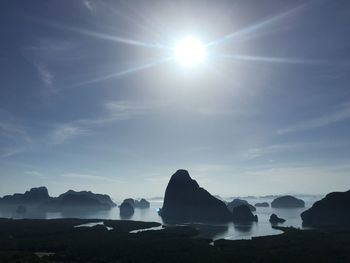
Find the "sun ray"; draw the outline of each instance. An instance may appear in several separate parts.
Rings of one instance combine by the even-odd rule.
[[[210,42],[205,45],[208,47],[221,44],[222,44],[226,42],[231,41],[241,36],[250,34],[262,28],[273,24],[303,9],[309,3],[305,3],[305,4],[300,5],[292,9],[277,15],[264,20],[260,22],[247,27],[227,35],[219,39]]]
[[[312,64],[317,65],[324,64],[328,64],[328,61],[316,59],[304,59],[298,58],[278,57],[272,57],[260,56],[240,55],[217,55],[216,58],[230,59],[240,61],[262,62],[275,63],[299,64]]]
[[[158,43],[149,43],[133,39],[126,38],[118,36],[106,34],[107,33],[102,33],[91,30],[80,28],[69,26],[64,25],[55,23],[51,23],[51,26],[53,26],[57,28],[67,30],[81,34],[89,36],[100,39],[108,40],[124,44],[138,46],[148,48],[154,48],[158,49],[169,50],[170,48],[165,46]]]
[[[73,88],[80,87],[86,85],[100,82],[124,76],[130,74],[134,73],[151,68],[152,68],[170,61],[174,58],[169,57],[162,59],[158,59],[141,65],[126,69],[110,74],[81,82],[73,85],[68,88]]]

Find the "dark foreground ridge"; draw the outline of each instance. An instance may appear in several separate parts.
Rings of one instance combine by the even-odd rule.
[[[197,182],[190,177],[188,171],[184,170],[179,170],[174,174],[173,174],[166,188],[163,207],[160,213],[161,217],[166,221],[197,222],[226,222],[232,220],[232,215],[227,208],[225,203],[211,195],[209,192],[199,186]]]
[[[299,230],[292,228],[277,228],[284,231],[282,235],[260,237],[249,240],[218,240],[213,243],[210,239],[197,238],[198,232],[194,228],[186,226],[172,227],[167,227],[160,230],[152,230],[135,233],[129,233],[133,230],[144,229],[159,226],[160,223],[112,220],[82,219],[25,220],[0,219],[0,263],[10,262],[41,263],[66,263],[73,262],[77,263],[96,262],[102,263],[113,262],[131,262],[138,263],[165,262],[169,263],[176,262],[226,263],[237,262],[243,263],[258,262],[308,262],[350,262],[350,232],[321,231],[311,230]],[[104,225],[97,225],[93,227],[74,227],[83,224],[103,221]],[[106,226],[111,227],[113,230],[107,230]],[[40,259],[37,255],[44,256]]]
[[[326,197],[321,200],[314,203],[312,207],[306,211],[304,211],[301,215],[303,221],[303,225],[307,226],[326,227],[344,227],[349,228],[350,216],[350,190],[346,192],[335,192],[327,194]]]

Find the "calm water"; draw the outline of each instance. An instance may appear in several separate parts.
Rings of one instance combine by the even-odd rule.
[[[192,225],[200,231],[200,236],[216,239],[224,238],[227,239],[248,239],[254,236],[258,236],[273,235],[281,233],[281,231],[273,229],[269,222],[269,218],[272,213],[276,214],[280,217],[286,219],[286,222],[280,226],[291,226],[299,228],[302,228],[302,222],[300,216],[301,212],[309,208],[317,200],[313,199],[308,200],[304,199],[306,203],[306,207],[301,209],[275,209],[270,207],[266,208],[258,207],[256,213],[259,219],[259,222],[248,225],[239,225],[231,223],[218,225],[194,224]],[[22,217],[14,212],[10,212],[0,211],[0,217],[13,218],[31,218],[42,219],[65,218],[77,218],[112,219],[126,219],[119,216],[119,208],[117,207],[107,211],[101,211],[83,212],[79,211],[61,212],[40,212],[28,209],[27,213]],[[151,201],[151,205],[150,209],[136,209],[134,214],[129,220],[150,221],[163,223],[161,218],[158,214],[156,209],[162,207],[163,201]],[[244,199],[253,204],[266,201],[271,203],[272,199]]]

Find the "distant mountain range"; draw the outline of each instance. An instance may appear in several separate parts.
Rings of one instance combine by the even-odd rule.
[[[18,193],[11,195],[7,195],[0,199],[0,207],[9,206],[17,206],[21,205],[28,206],[36,206],[41,209],[52,211],[59,211],[67,209],[95,209],[100,210],[109,209],[116,206],[116,205],[111,199],[108,195],[101,194],[97,194],[90,191],[82,191],[78,192],[76,191],[70,190],[62,194],[57,197],[50,197],[47,188],[42,186],[42,187],[33,188],[26,192],[22,194]]]

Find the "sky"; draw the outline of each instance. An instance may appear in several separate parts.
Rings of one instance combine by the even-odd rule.
[[[281,1],[104,1],[82,0],[71,1],[49,0],[26,1],[10,0],[0,2],[0,195],[22,192],[34,186],[47,186],[51,195],[56,196],[70,189],[106,193],[115,198],[163,196],[169,178],[178,168],[187,169],[200,185],[212,193],[227,196],[279,194],[322,194],[334,191],[343,191],[350,188],[350,4],[348,0]],[[206,54],[204,62],[189,68],[174,60],[174,48],[179,40],[189,37],[202,41]]]

